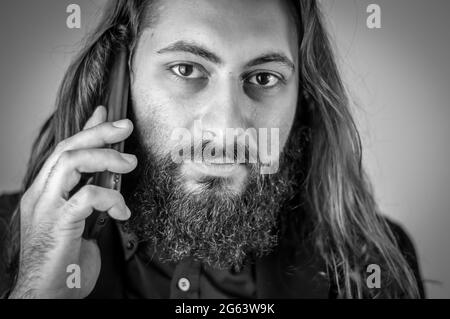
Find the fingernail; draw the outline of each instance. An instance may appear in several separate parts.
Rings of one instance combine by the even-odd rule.
[[[130,154],[122,153],[121,155],[128,163],[133,164],[137,161],[136,156],[132,154]]]
[[[129,128],[129,120],[127,119],[123,119],[112,123],[112,125],[118,128],[124,129]]]

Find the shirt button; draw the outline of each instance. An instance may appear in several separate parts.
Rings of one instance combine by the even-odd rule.
[[[190,289],[190,281],[186,278],[180,278],[178,281],[178,287],[181,291],[186,292]]]
[[[135,242],[133,240],[129,240],[127,244],[127,249],[132,250],[135,246]]]

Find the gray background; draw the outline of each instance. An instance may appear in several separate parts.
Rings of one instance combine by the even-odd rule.
[[[450,169],[450,152],[448,140],[450,136],[450,61],[450,29],[448,25],[450,0],[375,0],[371,1],[343,0],[322,0],[327,20],[347,87],[354,102],[354,111],[363,137],[364,161],[374,184],[379,205],[385,214],[402,223],[414,239],[419,255],[429,298],[450,298],[450,233],[447,229],[450,225]],[[0,66],[0,193],[17,189],[24,174],[31,144],[41,125],[53,108],[57,88],[65,70],[87,31],[94,25],[105,0],[81,0],[77,1],[43,0],[37,1],[3,0],[0,12],[0,36],[2,40]],[[371,30],[366,27],[366,8],[371,3],[380,4],[382,12],[382,29]],[[80,4],[82,12],[82,29],[68,29],[66,25],[66,7],[71,3]]]

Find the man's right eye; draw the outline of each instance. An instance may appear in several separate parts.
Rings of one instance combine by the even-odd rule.
[[[204,73],[200,70],[198,66],[191,64],[183,63],[181,64],[177,64],[170,67],[170,70],[177,76],[184,79],[197,79],[204,78],[206,77]]]

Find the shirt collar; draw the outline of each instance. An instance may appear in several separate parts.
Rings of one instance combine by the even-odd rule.
[[[123,223],[118,221],[115,221],[116,226],[117,226],[120,237],[124,257],[127,262],[136,252],[139,244],[138,239],[134,232],[130,231],[126,231]]]

